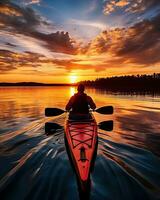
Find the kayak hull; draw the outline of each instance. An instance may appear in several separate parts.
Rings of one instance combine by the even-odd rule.
[[[79,121],[75,120],[66,120],[65,133],[68,148],[68,152],[71,159],[78,178],[79,183],[81,186],[82,190],[85,190],[86,186],[87,184],[88,186],[88,182],[90,179],[90,172],[92,167],[95,151],[97,148],[97,128],[97,124],[95,118],[91,114],[91,119],[87,120],[83,120]]]

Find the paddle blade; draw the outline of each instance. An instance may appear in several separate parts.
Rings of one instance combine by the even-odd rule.
[[[113,114],[113,106],[103,106],[105,107],[101,107],[95,110],[97,112],[101,114]]]
[[[62,128],[62,126],[58,125],[60,124],[50,122],[46,122],[48,123],[45,123],[45,132],[47,135],[54,134],[57,130]]]
[[[57,108],[46,108],[45,111],[45,116],[49,117],[53,116],[57,116],[63,114],[65,111],[61,109]]]
[[[107,131],[112,131],[113,129],[113,120],[107,120],[109,121],[104,121],[99,123],[98,126],[100,129]]]

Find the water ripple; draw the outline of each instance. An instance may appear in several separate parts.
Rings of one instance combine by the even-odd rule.
[[[35,89],[25,91],[25,98],[29,99],[24,102],[18,99],[11,93],[10,98],[3,93],[4,97],[0,104],[1,111],[0,116],[0,184],[0,198],[3,200],[64,200],[79,200],[76,178],[67,154],[64,139],[64,128],[60,129],[52,135],[48,136],[44,134],[44,126],[45,122],[52,121],[63,126],[65,121],[65,114],[59,117],[47,118],[44,117],[44,108],[47,106],[53,106],[53,103],[48,96],[48,91],[52,100],[58,95],[57,91],[53,94],[54,90],[47,90],[45,100],[41,98],[42,90],[38,91],[40,95],[39,99],[40,103],[34,97]],[[114,97],[103,94],[96,93],[95,98],[97,98],[98,106],[106,105],[113,101],[115,109],[115,113],[112,117],[95,115],[97,121],[110,120],[110,118],[114,120],[114,129],[111,133],[99,130],[98,134],[99,138],[98,150],[96,159],[94,169],[91,175],[91,189],[90,200],[160,200],[160,158],[160,124],[159,99],[148,99],[144,102],[144,98],[136,98],[130,97],[129,100],[118,96]],[[65,89],[59,97],[59,103],[54,105],[55,106],[63,107],[67,99],[63,99]],[[45,97],[45,90],[43,94]]]

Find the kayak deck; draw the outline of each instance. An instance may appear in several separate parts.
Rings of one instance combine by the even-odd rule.
[[[90,175],[90,170],[95,149],[97,142],[97,124],[94,118],[90,119],[92,120],[79,121],[67,120],[66,125],[66,137],[68,144],[70,152],[76,171],[77,174],[81,181],[86,181],[89,179]]]

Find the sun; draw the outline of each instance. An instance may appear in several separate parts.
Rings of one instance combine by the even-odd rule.
[[[75,75],[70,75],[69,77],[70,83],[74,84],[75,83],[77,82],[78,77]]]

